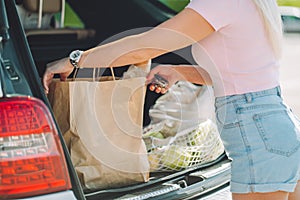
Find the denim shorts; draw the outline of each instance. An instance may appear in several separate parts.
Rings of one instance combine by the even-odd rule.
[[[268,192],[282,191],[293,192],[300,177],[300,122],[282,100],[280,86],[274,88],[257,92],[221,97],[217,97],[215,103],[217,125],[228,157],[232,160],[231,167],[231,182],[230,184],[232,193]]]

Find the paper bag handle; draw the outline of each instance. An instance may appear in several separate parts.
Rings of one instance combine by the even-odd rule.
[[[100,68],[93,68],[93,81],[96,81],[96,77],[100,77],[99,72],[100,72]],[[76,78],[79,70],[79,68],[75,68],[74,75],[73,73],[72,81],[75,81]],[[114,72],[113,67],[109,67],[112,75],[113,81],[117,80],[115,79],[115,75]]]
[[[140,65],[135,65],[142,69],[146,72],[148,73],[150,71],[151,65],[151,59],[146,62],[141,63]],[[99,71],[100,73],[100,68],[93,68],[93,81],[96,81],[96,77],[100,77]],[[72,81],[75,81],[76,78],[79,70],[79,68],[75,68],[74,75],[73,73]],[[113,81],[115,81],[116,80],[113,68],[111,65],[110,68],[109,66],[111,72]]]

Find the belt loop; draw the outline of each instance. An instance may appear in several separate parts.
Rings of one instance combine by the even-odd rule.
[[[246,95],[245,93],[245,98],[247,103],[253,102],[252,101],[252,94],[248,93]]]
[[[277,94],[280,98],[281,96],[281,87],[279,85],[278,87],[276,87],[277,90]]]

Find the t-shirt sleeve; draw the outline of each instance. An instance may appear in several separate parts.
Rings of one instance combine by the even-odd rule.
[[[194,10],[197,12],[209,22],[214,28],[217,31],[224,27],[229,25],[233,23],[237,16],[238,6],[238,0],[191,0],[191,1],[186,7]]]

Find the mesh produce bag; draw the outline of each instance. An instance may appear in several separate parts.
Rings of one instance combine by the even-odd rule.
[[[215,124],[212,120],[208,119],[200,123],[196,126],[183,130],[179,132],[174,136],[165,137],[163,130],[164,130],[164,123],[160,123],[145,132],[143,136],[147,149],[148,153],[148,157],[152,172],[159,171],[177,170],[181,170],[197,165],[206,163],[214,160],[218,158],[224,151],[224,147],[220,139],[218,130]]]
[[[144,128],[143,138],[146,144],[148,153],[148,157],[151,167],[151,172],[159,171],[182,170],[196,165],[200,165],[215,160],[224,152],[224,148],[219,136],[219,133],[215,124],[214,101],[214,96],[212,86],[198,86],[186,81],[179,81],[170,88],[167,93],[158,99],[153,107],[148,111],[151,118],[151,123]]]

